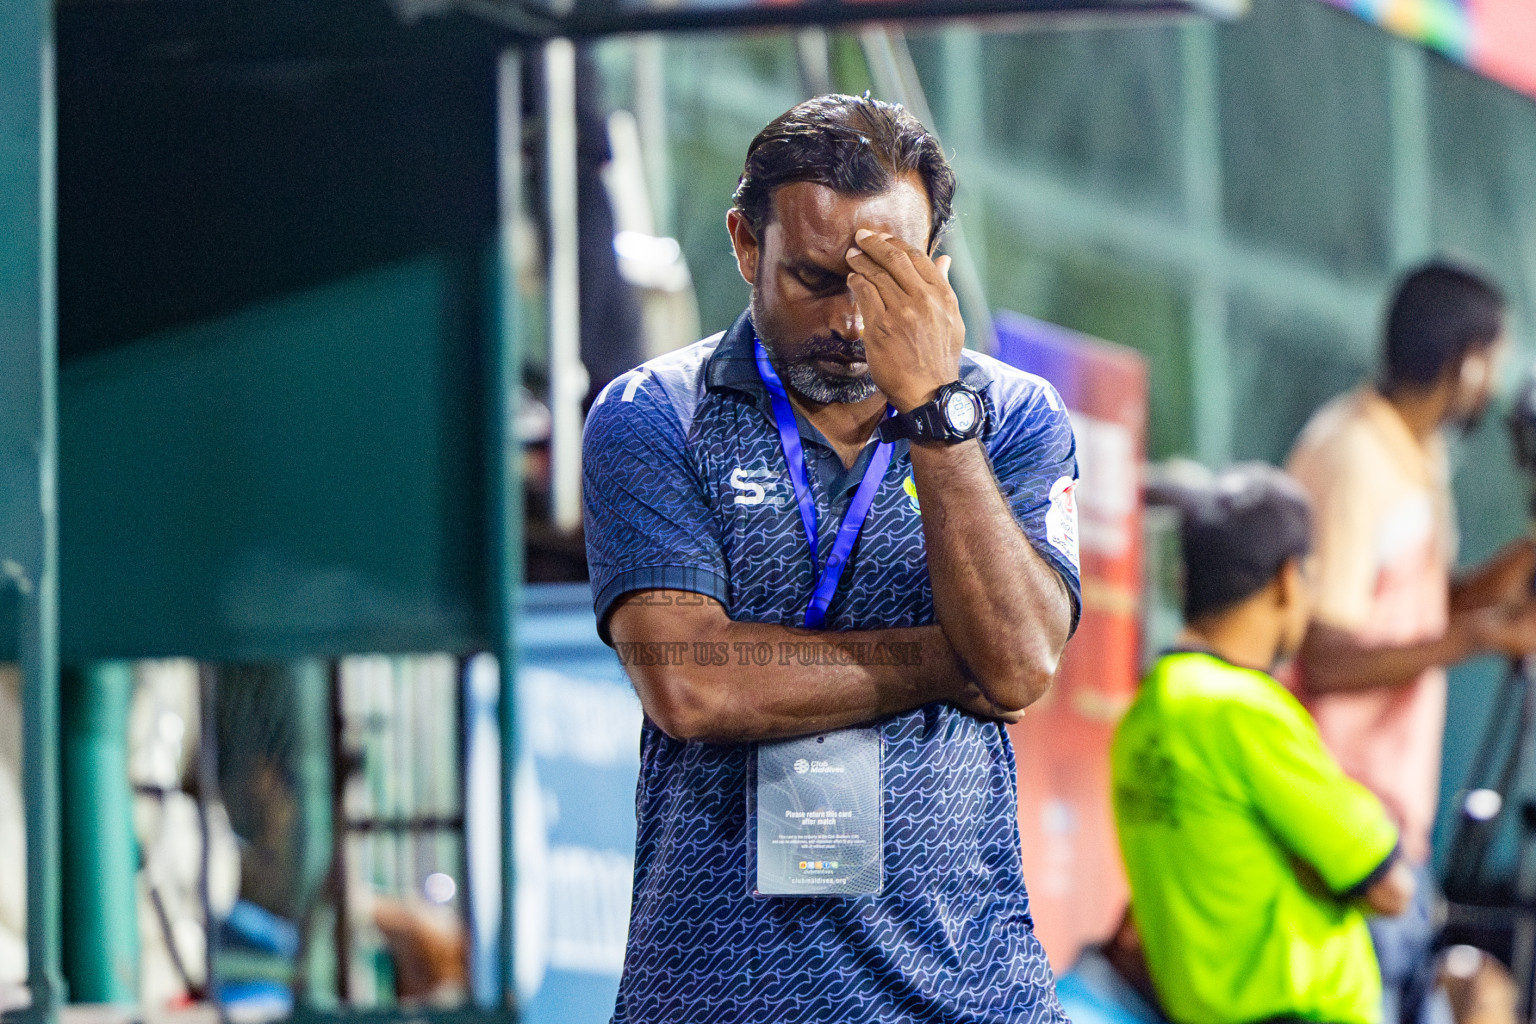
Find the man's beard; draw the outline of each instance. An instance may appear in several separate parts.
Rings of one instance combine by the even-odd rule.
[[[864,401],[877,393],[877,387],[868,371],[857,377],[849,377],[826,372],[814,361],[819,357],[831,356],[840,360],[863,362],[866,358],[863,342],[847,340],[835,334],[819,334],[794,347],[791,351],[767,337],[758,326],[758,333],[768,350],[773,363],[786,383],[805,399],[818,404],[851,404]],[[754,309],[754,323],[762,323],[761,319]]]
[[[869,372],[853,378],[828,373],[814,363],[806,361],[797,361],[783,366],[782,373],[789,385],[809,401],[820,404],[851,404],[861,402],[873,396],[878,390]]]
[[[1475,408],[1464,411],[1452,417],[1449,425],[1458,437],[1464,438],[1476,432],[1485,420],[1491,401],[1484,401],[1477,404]]]

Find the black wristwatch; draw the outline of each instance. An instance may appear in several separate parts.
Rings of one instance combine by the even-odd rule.
[[[903,438],[915,441],[936,441],[946,444],[956,444],[979,436],[985,428],[985,407],[980,391],[957,380],[942,387],[933,400],[906,413],[888,417],[880,423],[879,436],[882,441],[892,441]]]

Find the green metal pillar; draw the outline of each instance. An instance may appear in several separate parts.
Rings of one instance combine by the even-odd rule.
[[[290,665],[296,745],[292,770],[296,785],[298,855],[300,894],[298,905],[307,941],[303,943],[307,961],[298,966],[302,985],[296,995],[312,1006],[331,1009],[337,1002],[336,951],[329,922],[320,920],[330,911],[322,899],[333,858],[333,798],[330,666],[324,660],[310,658]]]
[[[522,377],[515,229],[521,205],[522,164],[521,61],[518,51],[509,49],[500,58],[498,69],[498,124],[499,202],[497,328],[492,343],[490,408],[493,421],[490,436],[490,558],[492,582],[493,633],[500,670],[499,723],[500,727],[502,804],[501,809],[502,915],[500,935],[501,988],[504,1005],[515,1010],[514,952],[515,948],[514,778],[517,764],[516,696],[517,624],[520,616],[524,578],[522,448],[516,421]]]
[[[1430,256],[1433,251],[1432,196],[1428,67],[1429,55],[1418,45],[1402,40],[1391,40],[1389,52],[1389,97],[1392,134],[1391,170],[1392,174],[1392,258],[1394,270],[1402,270]]]
[[[134,685],[133,664],[125,661],[95,662],[82,672],[65,672],[62,678],[62,697],[63,943],[63,964],[72,999],[77,1002],[129,1004],[136,1001],[138,986],[138,945],[135,879],[137,856],[132,824],[132,795],[128,773],[128,721]]]
[[[0,377],[5,393],[0,402],[0,587],[9,591],[16,614],[0,627],[14,632],[23,679],[23,784],[26,815],[28,945],[31,1004],[25,1018],[52,1024],[61,1001],[58,815],[58,575],[56,488],[57,430],[55,240],[55,114],[51,3],[46,0],[0,0]]]
[[[932,125],[951,154],[951,163],[961,181],[974,181],[973,172],[985,160],[986,136],[984,113],[987,109],[983,78],[984,56],[981,31],[974,24],[958,23],[945,28],[940,38],[942,77],[942,107],[934,112],[937,123]],[[989,284],[987,209],[983,202],[984,194],[980,188],[967,188],[957,191],[954,203],[956,214],[965,224],[967,247],[976,268],[975,273],[985,292]]]
[[[1232,375],[1225,251],[1223,240],[1223,187],[1216,26],[1198,21],[1181,28],[1183,79],[1182,145],[1185,217],[1195,254],[1191,278],[1191,364],[1195,405],[1193,430],[1197,457],[1208,466],[1221,467],[1233,457]]]

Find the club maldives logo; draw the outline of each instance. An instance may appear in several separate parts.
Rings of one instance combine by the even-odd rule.
[[[798,774],[805,774],[809,772],[810,768],[810,762],[806,759],[802,758],[796,760],[793,765],[794,771]]]
[[[913,476],[910,473],[904,480],[902,486],[904,491],[908,497],[910,506],[914,512],[921,513],[918,496]]]

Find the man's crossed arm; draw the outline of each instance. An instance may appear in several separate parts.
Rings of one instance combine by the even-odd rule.
[[[730,742],[769,740],[838,729],[882,719],[937,701],[949,701],[980,717],[1012,721],[1019,717],[1015,710],[997,707],[965,674],[938,626],[849,632],[831,632],[731,621],[720,602],[681,591],[647,590],[626,595],[614,607],[609,621],[611,635],[649,718],[673,739]]]

